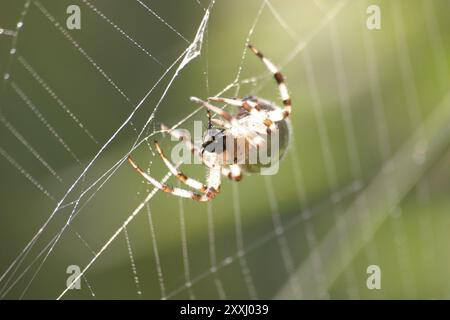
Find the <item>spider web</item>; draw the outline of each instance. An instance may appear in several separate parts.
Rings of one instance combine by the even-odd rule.
[[[104,2],[79,1],[83,18],[83,34],[66,30],[64,22],[67,4],[63,1],[56,5],[43,0],[10,4],[19,19],[2,28],[2,100],[1,104],[2,140],[0,151],[14,192],[29,196],[34,208],[23,203],[5,207],[5,220],[11,222],[13,213],[31,221],[19,223],[26,238],[15,242],[2,261],[0,280],[2,298],[138,297],[167,299],[174,298],[357,298],[366,297],[364,267],[380,261],[379,241],[374,240],[378,229],[385,225],[392,229],[399,271],[399,291],[402,296],[418,297],[421,285],[415,282],[411,243],[403,220],[402,201],[412,193],[427,213],[434,182],[425,174],[430,166],[440,159],[448,146],[448,65],[433,2],[423,2],[426,38],[430,39],[439,99],[425,101],[434,107],[422,108],[423,96],[416,86],[414,66],[406,38],[406,27],[401,4],[395,2],[386,6],[392,16],[395,48],[393,55],[398,63],[405,118],[400,139],[390,133],[400,124],[390,121],[385,109],[393,104],[384,93],[374,36],[363,29],[356,44],[367,72],[368,89],[352,87],[357,79],[350,73],[344,28],[349,28],[338,18],[350,12],[361,21],[365,21],[365,3],[315,1],[308,4],[289,3],[312,18],[298,27],[288,15],[290,8],[279,1],[250,1],[246,4],[217,1],[193,1],[186,7],[192,13],[174,17],[160,4],[142,0],[136,0],[134,8],[125,10],[117,4],[109,9]],[[287,186],[279,176],[247,177],[241,184],[229,183],[217,200],[202,206],[161,194],[147,185],[137,186],[139,179],[124,163],[128,154],[136,152],[151,174],[162,173],[160,181],[167,181],[171,175],[159,167],[149,139],[160,138],[159,123],[166,122],[174,127],[189,126],[193,119],[201,118],[201,109],[186,104],[188,96],[233,96],[273,94],[275,86],[268,71],[252,75],[245,47],[250,41],[263,49],[288,76],[289,87],[299,110],[294,119],[295,138],[280,174],[293,180]],[[247,8],[244,26],[226,48],[220,43],[221,11],[242,11]],[[426,252],[425,265],[435,258],[431,242],[434,227],[429,214],[420,219],[420,240]],[[47,55],[58,52],[60,61],[79,63],[80,72],[94,88],[91,92],[72,69],[46,71],[46,65],[59,63]],[[31,38],[40,32],[56,42],[46,42],[47,51],[33,55]],[[373,112],[372,136],[357,124],[362,112]],[[320,164],[312,176],[302,155],[306,151],[316,155]],[[280,50],[271,50],[272,45],[263,39],[266,32],[281,34]],[[370,159],[363,135],[378,148],[379,162]],[[355,96],[364,93],[371,107],[362,111],[355,106]],[[223,50],[239,52],[233,63],[217,61]],[[188,79],[197,79],[199,91],[185,93],[182,87]],[[66,267],[75,263],[82,271],[67,283]],[[110,40],[105,49],[99,48],[92,39],[106,33]],[[254,205],[251,187],[258,185],[263,202]],[[141,18],[139,27],[123,17],[123,12]],[[142,39],[138,30],[146,27],[152,40]],[[5,231],[5,244],[13,242],[15,235]],[[448,293],[448,285],[433,293],[432,297]],[[82,280],[82,290],[69,289],[77,280]],[[334,98],[323,94],[326,85],[333,89]],[[332,71],[324,74],[320,64],[328,65]],[[261,264],[266,263],[270,269],[270,278]],[[178,103],[186,105],[186,109],[174,108]],[[24,120],[33,117],[32,128]],[[164,50],[173,45],[175,54]],[[115,49],[126,58],[111,54]],[[256,61],[254,70],[264,70]],[[217,69],[227,75],[219,78]]]

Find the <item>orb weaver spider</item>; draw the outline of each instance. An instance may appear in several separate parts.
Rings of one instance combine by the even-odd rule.
[[[166,157],[157,141],[154,142],[159,155],[172,174],[180,181],[197,192],[167,185],[158,181],[142,170],[129,155],[128,160],[132,167],[151,184],[162,191],[181,197],[203,202],[212,200],[219,193],[221,184],[221,177],[225,176],[234,181],[241,181],[243,172],[250,173],[258,172],[267,165],[258,162],[253,164],[248,162],[240,163],[236,161],[238,155],[236,149],[228,150],[226,141],[236,141],[243,138],[245,142],[244,152],[249,152],[253,148],[268,147],[268,140],[273,133],[277,132],[279,139],[279,148],[277,160],[281,159],[288,146],[291,130],[289,118],[291,111],[291,101],[283,76],[276,66],[252,45],[248,45],[249,49],[262,61],[275,78],[283,105],[283,109],[271,102],[255,96],[248,96],[241,99],[235,98],[209,97],[208,101],[224,103],[238,107],[238,112],[234,115],[208,102],[192,96],[191,101],[200,105],[207,109],[208,119],[208,128],[201,147],[197,147],[181,130],[172,130],[162,124],[162,130],[184,143],[192,153],[200,157],[207,170],[207,180],[206,184],[187,176],[180,171]],[[220,118],[212,119],[211,113],[217,114]]]

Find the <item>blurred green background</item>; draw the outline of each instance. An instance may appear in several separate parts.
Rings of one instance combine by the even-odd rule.
[[[320,298],[343,299],[415,298],[440,299],[450,297],[450,239],[450,149],[449,75],[450,37],[449,2],[439,0],[375,1],[218,0],[214,3],[204,0],[124,0],[48,0],[28,1],[0,0],[0,28],[19,31],[16,36],[0,34],[0,73],[3,77],[0,95],[1,124],[0,129],[0,297],[10,299],[56,299],[65,289],[70,264],[83,268],[93,261],[81,279],[81,290],[68,290],[62,299],[117,299]],[[276,176],[247,176],[239,183],[224,181],[220,194],[211,204],[196,203],[159,192],[135,215],[131,215],[152,190],[126,163],[112,167],[129,152],[150,114],[154,115],[141,138],[158,139],[167,151],[175,144],[155,131],[161,123],[191,129],[194,121],[207,119],[203,110],[186,119],[198,107],[189,101],[189,96],[208,97],[227,89],[222,95],[232,97],[252,94],[278,101],[276,85],[261,63],[244,49],[249,40],[283,69],[293,100],[293,142]],[[168,70],[192,42],[208,7],[210,14],[200,55],[180,70],[179,61]],[[141,105],[129,123],[109,143],[70,192],[47,224],[48,217],[89,163],[167,69],[167,73]],[[145,141],[132,154],[158,180],[168,172]],[[81,8],[81,30],[66,30],[67,6],[74,4]],[[381,10],[381,30],[369,30],[366,25],[368,5],[376,4]],[[381,290],[369,290],[366,284],[370,264],[381,268]],[[184,165],[182,171],[202,180],[206,171],[199,165]],[[49,248],[70,217],[71,221],[49,253]]]

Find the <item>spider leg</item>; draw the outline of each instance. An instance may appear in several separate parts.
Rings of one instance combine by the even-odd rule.
[[[202,183],[194,179],[188,177],[180,171],[176,169],[176,167],[167,159],[162,150],[158,142],[154,141],[157,151],[165,164],[173,175],[179,180],[190,187],[197,190],[201,192],[205,192],[207,190],[207,186],[206,186]]]
[[[261,120],[268,129],[268,134],[270,134],[270,131],[275,129],[274,122],[269,118],[262,112],[258,102],[252,101],[250,100],[234,99],[219,97],[209,97],[208,100],[226,103],[234,106],[241,107],[248,112],[253,115],[261,118]]]
[[[283,120],[289,116],[291,112],[292,107],[291,105],[291,101],[285,81],[283,76],[276,66],[268,59],[257,49],[253,46],[249,44],[248,47],[254,54],[260,58],[270,72],[273,73],[275,79],[277,83],[281,98],[283,102],[284,108],[282,109],[271,111],[269,113],[269,119],[274,122]]]
[[[181,130],[174,129],[174,130],[169,129],[168,127],[162,124],[161,129],[165,132],[166,132],[176,139],[183,142],[188,148],[191,152],[191,153],[201,157],[201,153],[200,149],[196,146],[194,144],[186,134]]]
[[[151,184],[164,192],[172,194],[179,197],[188,198],[192,199],[196,201],[204,202],[212,200],[219,191],[220,185],[220,170],[219,173],[219,179],[208,178],[208,187],[205,193],[200,194],[180,188],[170,186],[166,184],[161,183],[149,175],[140,168],[129,155],[128,160],[134,169],[146,180]],[[209,177],[216,177],[218,174],[210,174]],[[214,169],[211,169],[212,172]]]
[[[240,167],[238,164],[233,164],[228,167],[222,167],[221,171],[223,176],[224,175],[230,179],[238,182],[238,181],[242,180],[243,177],[241,168]]]
[[[200,99],[195,97],[191,97],[190,99],[191,101],[201,105],[211,111],[217,114],[223,118],[225,120],[229,122],[231,122],[233,119],[232,115],[227,112],[226,111],[219,108]]]
[[[217,126],[223,128],[228,128],[232,126],[228,123],[222,120],[214,118],[212,118],[211,121],[213,123]]]
[[[215,197],[220,190],[221,182],[221,172],[220,168],[222,167],[216,166],[218,167],[208,168],[209,169],[207,177],[207,190],[204,194],[193,196],[192,199],[200,202],[204,202],[209,201],[215,198]]]
[[[208,99],[209,101],[213,101],[220,102],[232,105],[237,107],[241,107],[250,113],[255,113],[260,109],[258,105],[252,101],[247,101],[240,99],[233,99],[221,97],[209,97]]]
[[[209,110],[219,115],[225,120],[225,124],[229,124],[225,127],[229,128],[234,136],[240,136],[240,132],[244,129],[238,122],[237,119],[232,116],[227,112],[196,97],[191,97],[191,101],[198,103],[205,107]],[[258,135],[250,132],[247,129],[245,134],[249,136],[249,142],[255,145],[259,145],[259,144],[263,143],[263,139]]]
[[[149,175],[140,168],[134,161],[130,155],[128,158],[129,162],[132,166],[138,173],[144,177],[144,179],[157,188],[165,192],[173,194],[180,197],[188,198],[201,197],[202,195],[191,192],[180,188],[172,187],[166,184],[161,183]]]
[[[168,133],[173,137],[184,143],[191,152],[191,153],[195,155],[200,159],[203,164],[205,164],[205,160],[202,153],[201,149],[194,144],[190,139],[188,135],[182,130],[171,130],[166,126],[162,124],[161,126],[162,130]],[[218,119],[211,119],[212,122],[218,121]],[[225,123],[229,128],[230,124],[226,123]]]

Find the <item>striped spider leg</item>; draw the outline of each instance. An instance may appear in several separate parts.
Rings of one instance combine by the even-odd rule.
[[[199,191],[201,193],[198,193],[188,190],[176,187],[169,186],[168,184],[161,183],[149,175],[138,166],[131,156],[128,157],[128,160],[132,166],[144,179],[157,188],[167,193],[170,193],[177,196],[185,198],[189,198],[201,202],[211,201],[219,191],[221,182],[221,172],[220,167],[209,168],[209,172],[207,180],[207,186],[194,179],[189,178],[180,171],[178,171],[175,167],[164,155],[156,140],[155,142],[159,154],[164,161],[165,164],[174,175],[183,183]]]
[[[274,122],[264,115],[265,114],[261,111],[261,107],[259,103],[248,99],[235,99],[219,97],[209,97],[208,100],[212,101],[221,102],[235,106],[240,107],[246,111],[250,114],[256,117],[259,117],[264,124],[267,128],[267,133],[270,134],[271,130],[275,129]]]
[[[283,75],[273,63],[263,55],[260,51],[250,44],[247,46],[256,56],[260,58],[267,68],[274,76],[277,83],[280,94],[284,107],[283,109],[277,108],[268,112],[268,116],[262,119],[263,123],[267,126],[269,135],[274,128],[274,123],[283,120],[289,116],[292,110],[291,101]],[[254,97],[255,102],[250,99],[234,99],[219,97],[211,97],[207,100],[226,103],[235,106],[240,107],[251,114],[256,115],[261,112],[260,98]]]
[[[277,108],[269,113],[269,120],[276,122],[283,120],[289,116],[291,112],[292,108],[292,104],[290,96],[283,76],[276,66],[260,52],[260,51],[250,44],[249,43],[248,48],[255,54],[259,57],[266,66],[269,71],[273,74],[275,79],[277,83],[280,94],[284,107],[283,109]]]

